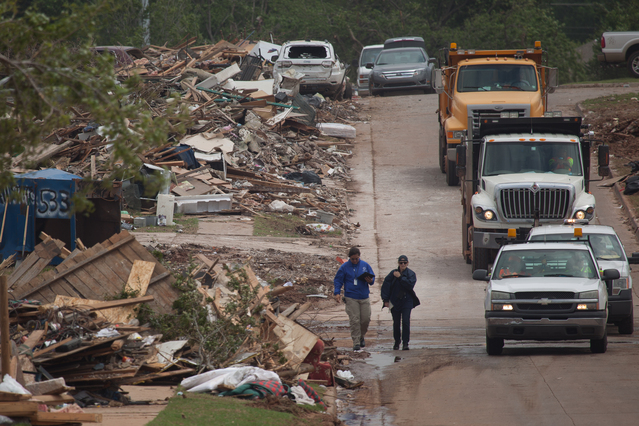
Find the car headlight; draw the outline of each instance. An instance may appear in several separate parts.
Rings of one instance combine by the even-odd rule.
[[[496,291],[491,291],[491,310],[496,311],[511,311],[514,309],[512,303],[503,303],[503,301],[511,299],[512,297],[511,293]],[[501,303],[495,303],[495,301],[499,301]]]
[[[278,65],[282,68],[287,68],[292,66],[292,61],[281,61],[276,64]]]
[[[477,218],[484,221],[495,221],[497,220],[496,215],[493,210],[488,209],[484,210],[482,207],[478,206],[474,209]]]
[[[599,305],[598,301],[593,303],[578,303],[577,310],[599,310]],[[598,299],[599,293],[596,289],[591,291],[583,292],[579,293],[579,299]]]
[[[512,298],[511,293],[498,291],[492,291],[491,294],[491,299],[492,301],[499,300],[508,300]]]
[[[622,289],[623,290],[630,288],[629,287],[629,278],[627,277],[623,277],[625,278],[620,278],[612,281],[612,294],[614,295],[618,295]]]

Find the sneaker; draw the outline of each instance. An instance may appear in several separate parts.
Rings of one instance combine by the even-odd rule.
[[[363,348],[365,347],[365,341],[363,337],[360,342],[360,347]]]
[[[361,349],[360,345],[354,345],[353,349],[354,351],[358,351],[361,350]]]
[[[393,350],[399,350],[399,344],[395,344],[393,347]]]
[[[402,349],[403,350],[409,350],[409,346],[408,345],[404,345]]]

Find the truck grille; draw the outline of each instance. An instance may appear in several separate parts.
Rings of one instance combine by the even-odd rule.
[[[541,188],[534,193],[530,188],[507,188],[500,191],[501,208],[505,219],[534,219],[537,211],[539,212],[539,219],[563,219],[567,216],[570,203],[570,190],[559,188]]]
[[[523,300],[538,299],[548,299],[552,300],[565,299],[575,299],[575,292],[554,292],[548,291],[546,292],[515,292],[515,299]],[[516,303],[517,309],[520,311],[542,311],[546,312],[553,311],[557,312],[564,311],[571,311],[575,308],[573,303],[553,304],[552,303],[545,305],[534,303]]]
[[[517,118],[522,118],[527,116],[527,111],[523,109],[507,109],[499,111],[488,109],[478,109],[476,110],[472,110],[472,124],[473,134],[477,133],[479,129],[481,119],[489,119],[500,118],[502,112],[514,113],[516,112],[518,116]]]

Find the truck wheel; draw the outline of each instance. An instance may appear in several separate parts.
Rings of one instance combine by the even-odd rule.
[[[618,329],[619,334],[633,334],[634,330],[634,324],[633,311],[631,311],[630,316],[621,321],[617,323]]]
[[[504,338],[490,338],[487,334],[486,339],[486,351],[488,355],[499,355],[502,353],[504,344]]]
[[[607,334],[605,331],[602,339],[591,339],[590,342],[590,348],[592,353],[605,353],[607,349]]]
[[[446,141],[444,131],[442,126],[440,124],[439,135],[439,161],[440,169],[442,173],[446,173]]]
[[[636,78],[639,78],[639,51],[635,51],[630,57],[628,61],[628,67],[631,75]]]
[[[447,160],[446,177],[446,183],[450,186],[458,186],[459,184],[459,179],[456,174],[456,163],[455,161]]]
[[[344,99],[352,99],[353,92],[353,88],[352,85],[348,80],[344,89],[343,96]]]
[[[488,249],[477,248],[473,247],[472,266],[472,270],[473,272],[478,269],[484,269],[488,270],[488,267],[490,259],[490,250]]]

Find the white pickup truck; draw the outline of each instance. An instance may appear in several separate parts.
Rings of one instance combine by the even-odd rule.
[[[627,32],[604,32],[601,38],[601,43],[602,53],[598,55],[599,62],[618,64],[627,62],[628,68],[633,77],[639,78],[639,32],[635,31]]]

